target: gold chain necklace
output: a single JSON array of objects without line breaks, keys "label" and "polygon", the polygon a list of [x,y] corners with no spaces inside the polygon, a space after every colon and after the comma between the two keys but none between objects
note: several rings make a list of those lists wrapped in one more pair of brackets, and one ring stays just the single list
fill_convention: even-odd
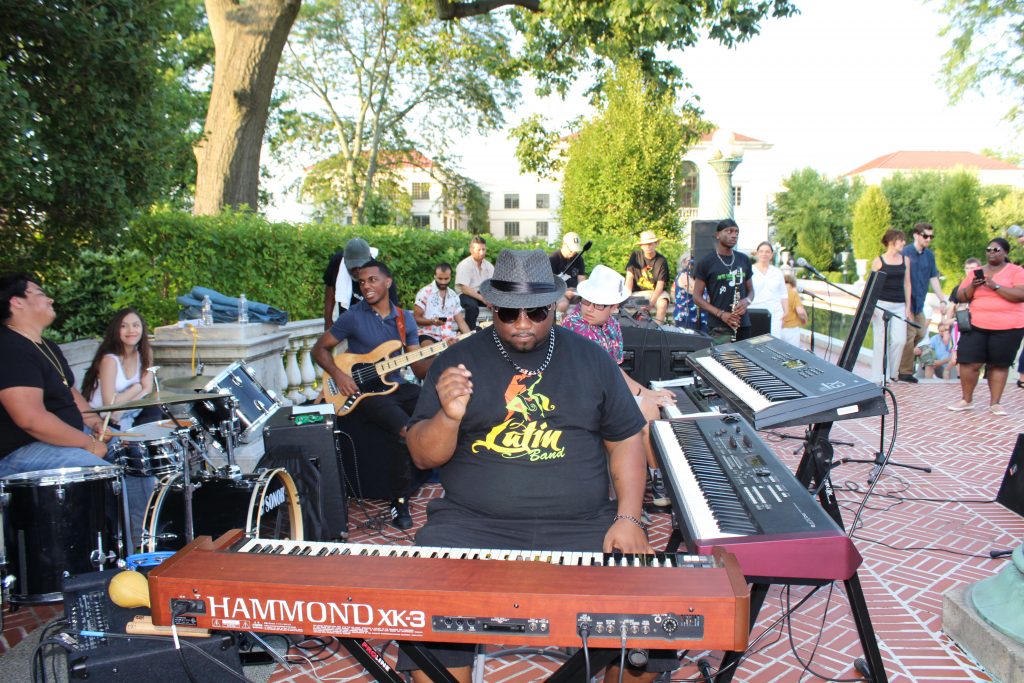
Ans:
[{"label": "gold chain necklace", "polygon": [[26,333],[13,325],[7,324],[8,328],[18,333],[30,341],[44,356],[53,366],[57,371],[65,387],[69,386],[66,375],[56,356],[46,345],[45,340],[41,343],[34,340]]}]

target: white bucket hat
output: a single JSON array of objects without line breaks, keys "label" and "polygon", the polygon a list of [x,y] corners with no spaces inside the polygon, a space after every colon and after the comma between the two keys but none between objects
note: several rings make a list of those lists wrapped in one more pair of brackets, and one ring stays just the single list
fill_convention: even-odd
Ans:
[{"label": "white bucket hat", "polygon": [[626,290],[624,277],[607,266],[597,265],[592,271],[588,278],[577,286],[577,293],[583,298],[595,304],[606,305],[619,304],[628,298],[629,294]]}]

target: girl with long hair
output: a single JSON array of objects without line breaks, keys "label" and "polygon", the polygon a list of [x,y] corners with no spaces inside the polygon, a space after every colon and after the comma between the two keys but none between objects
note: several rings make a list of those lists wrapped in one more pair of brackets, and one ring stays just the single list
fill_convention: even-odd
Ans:
[{"label": "girl with long hair", "polygon": [[[83,381],[82,392],[92,407],[122,403],[143,397],[151,391],[153,378],[145,369],[153,364],[146,324],[137,311],[130,307],[119,310],[111,321]],[[112,413],[110,422],[120,431],[131,428],[141,413],[140,409]]]}]

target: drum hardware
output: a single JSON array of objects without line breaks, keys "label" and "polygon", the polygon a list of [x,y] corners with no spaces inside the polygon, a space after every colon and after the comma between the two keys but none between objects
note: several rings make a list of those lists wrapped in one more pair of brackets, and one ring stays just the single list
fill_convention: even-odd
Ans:
[{"label": "drum hardware", "polygon": [[[97,533],[97,547],[90,554],[90,559],[97,571],[103,571],[106,564],[111,563],[115,564],[118,559],[118,555],[113,551],[104,554],[103,547],[103,539],[101,533]],[[70,572],[64,571],[64,577],[70,576]]]}]

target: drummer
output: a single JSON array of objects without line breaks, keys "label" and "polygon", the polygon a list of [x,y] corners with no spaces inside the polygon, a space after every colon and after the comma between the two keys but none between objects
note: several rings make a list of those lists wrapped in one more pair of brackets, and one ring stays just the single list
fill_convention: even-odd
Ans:
[{"label": "drummer", "polygon": [[102,425],[100,416],[85,412],[90,407],[75,386],[75,378],[59,347],[41,336],[56,318],[52,300],[47,296],[36,279],[24,273],[0,275],[0,358],[5,359],[0,365],[0,476],[65,467],[97,466],[109,464],[103,459],[107,452],[106,444],[82,430],[87,425],[97,435]]}]

